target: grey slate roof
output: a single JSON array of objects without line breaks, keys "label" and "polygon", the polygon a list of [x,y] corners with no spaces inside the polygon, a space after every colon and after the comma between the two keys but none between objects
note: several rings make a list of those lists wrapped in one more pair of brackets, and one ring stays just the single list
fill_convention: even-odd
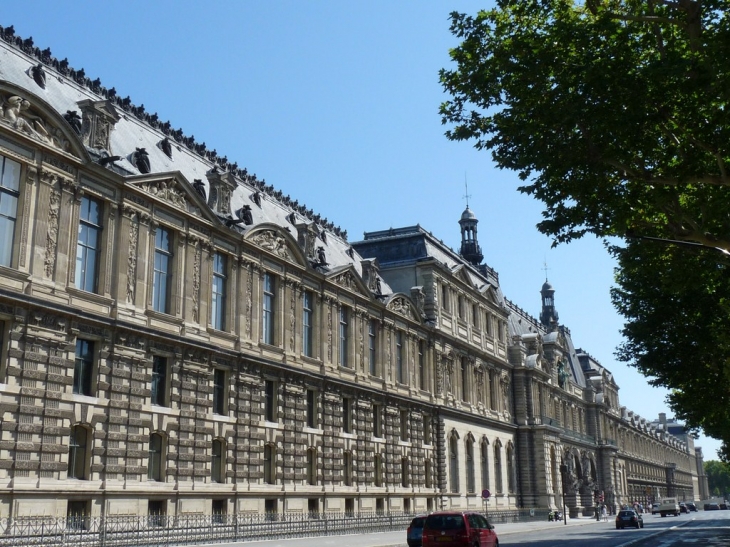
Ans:
[{"label": "grey slate roof", "polygon": [[[172,130],[170,123],[161,123],[156,117],[133,105],[112,91],[59,61],[33,45],[31,40],[24,40],[14,35],[13,29],[0,27],[0,80],[22,88],[22,95],[35,107],[48,106],[61,117],[68,111],[79,111],[79,101],[109,101],[120,117],[110,134],[110,150],[86,149],[92,159],[114,155],[122,157],[106,167],[127,178],[142,175],[132,161],[133,155],[138,148],[144,148],[147,152],[151,168],[149,175],[179,172],[190,185],[196,179],[203,182],[207,196],[210,188],[205,174],[215,168],[233,173],[238,185],[231,198],[231,211],[235,211],[245,204],[251,205],[253,226],[241,225],[231,228],[240,232],[252,229],[264,223],[272,223],[290,232],[296,240],[298,230],[287,218],[293,213],[297,223],[315,223],[320,232],[326,232],[326,238],[317,241],[317,246],[323,246],[330,271],[352,266],[362,276],[361,257],[349,246],[346,233],[308,209],[239,168],[236,164],[218,156],[179,131]],[[33,80],[31,69],[41,62],[46,75],[45,90]],[[172,142],[172,158],[160,148],[160,142],[166,137]],[[0,105],[11,96],[13,92],[0,93]],[[253,202],[252,195],[260,192],[260,207]],[[381,279],[384,294],[391,293],[386,283]],[[69,124],[68,133],[74,133]]]}]

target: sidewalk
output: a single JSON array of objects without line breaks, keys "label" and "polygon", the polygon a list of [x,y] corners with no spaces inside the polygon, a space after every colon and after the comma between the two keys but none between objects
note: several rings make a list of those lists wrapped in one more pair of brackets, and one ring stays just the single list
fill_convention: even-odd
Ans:
[{"label": "sidewalk", "polygon": [[[401,531],[333,536],[323,536],[300,538],[265,540],[209,544],[204,544],[200,547],[212,547],[216,546],[229,547],[380,547],[406,547],[406,529]],[[516,523],[495,523],[495,530],[500,538],[512,534],[551,529],[565,526],[564,522],[551,522],[541,519]],[[593,524],[602,524],[593,517],[568,518],[566,526],[575,526]]]}]

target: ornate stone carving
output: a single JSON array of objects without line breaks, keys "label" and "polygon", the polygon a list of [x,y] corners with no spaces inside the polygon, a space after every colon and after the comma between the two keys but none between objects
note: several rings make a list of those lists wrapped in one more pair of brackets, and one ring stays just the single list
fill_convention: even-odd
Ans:
[{"label": "ornate stone carving", "polygon": [[292,283],[290,286],[291,290],[290,301],[290,330],[289,335],[290,349],[291,353],[295,351],[295,339],[296,317],[296,286]]},{"label": "ornate stone carving", "polygon": [[403,297],[395,297],[389,304],[389,308],[395,312],[406,317],[410,317],[411,313],[411,307],[408,301]]},{"label": "ornate stone carving", "polygon": [[443,357],[441,353],[436,353],[435,357],[436,389],[436,394],[442,394],[444,389],[444,372]]},{"label": "ornate stone carving", "polygon": [[351,271],[348,270],[334,277],[333,281],[337,284],[347,289],[354,290],[356,286],[356,282],[354,277]]},{"label": "ornate stone carving", "polygon": [[252,306],[253,284],[253,264],[248,262],[247,272],[246,295],[246,308],[245,323],[246,335],[250,340],[252,333]]},{"label": "ornate stone carving", "polygon": [[84,143],[88,146],[95,149],[102,149],[111,152],[110,137],[112,130],[121,117],[110,101],[104,100],[100,101],[84,100],[77,103],[82,113],[82,118],[80,134]]},{"label": "ornate stone carving", "polygon": [[315,245],[317,234],[314,224],[310,223],[300,223],[295,225],[298,233],[298,244],[308,259],[314,259],[315,255]]},{"label": "ornate stone carving", "polygon": [[252,242],[262,248],[267,250],[280,257],[291,260],[291,255],[287,246],[285,239],[272,230],[266,230],[256,233],[251,239]]},{"label": "ornate stone carving", "polygon": [[52,277],[55,266],[59,225],[59,216],[61,200],[61,192],[52,187],[50,194],[50,200],[47,226],[45,258],[44,265],[45,273],[48,278]]},{"label": "ornate stone carving", "polygon": [[[134,303],[135,298],[136,284],[137,249],[139,230],[139,224],[136,220],[136,212],[132,211],[131,216],[129,238],[128,260],[127,275],[127,285],[126,298],[128,303]],[[125,213],[128,211],[125,208]]]},{"label": "ornate stone carving", "polygon": [[176,188],[177,184],[174,179],[166,179],[168,180],[151,181],[140,184],[139,187],[147,193],[172,204],[185,210],[187,209],[187,200],[184,192]]},{"label": "ornate stone carving", "polygon": [[191,238],[191,242],[194,248],[193,273],[192,287],[193,315],[193,321],[197,323],[199,320],[199,298],[201,274],[201,259],[202,247],[198,243],[197,238]]},{"label": "ornate stone carving", "polygon": [[332,303],[329,299],[326,301],[327,311],[327,341],[328,361],[332,363],[333,349],[333,322],[332,307]]},{"label": "ornate stone carving", "polygon": [[29,101],[17,95],[1,97],[0,110],[0,122],[34,139],[65,151],[69,150],[69,142],[64,136],[60,128],[52,126],[40,116],[35,113]]}]

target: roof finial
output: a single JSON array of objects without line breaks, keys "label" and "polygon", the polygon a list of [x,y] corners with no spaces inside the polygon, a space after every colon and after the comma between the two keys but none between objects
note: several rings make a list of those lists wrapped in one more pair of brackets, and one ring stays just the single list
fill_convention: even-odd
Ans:
[{"label": "roof finial", "polygon": [[546,283],[548,280],[547,272],[549,268],[548,269],[546,258],[544,260],[543,268],[545,272],[546,278]]},{"label": "roof finial", "polygon": [[465,195],[462,197],[466,199],[466,207],[468,210],[469,206],[469,202],[468,204],[469,199],[471,196],[468,192],[467,175],[465,171]]}]

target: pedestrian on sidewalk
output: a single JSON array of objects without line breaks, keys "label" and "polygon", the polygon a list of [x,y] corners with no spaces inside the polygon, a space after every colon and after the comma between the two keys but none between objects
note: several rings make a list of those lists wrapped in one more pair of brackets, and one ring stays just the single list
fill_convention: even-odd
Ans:
[{"label": "pedestrian on sidewalk", "polygon": [[602,517],[602,521],[606,522],[608,521],[607,516],[607,510],[605,505],[602,505],[601,512]]}]

